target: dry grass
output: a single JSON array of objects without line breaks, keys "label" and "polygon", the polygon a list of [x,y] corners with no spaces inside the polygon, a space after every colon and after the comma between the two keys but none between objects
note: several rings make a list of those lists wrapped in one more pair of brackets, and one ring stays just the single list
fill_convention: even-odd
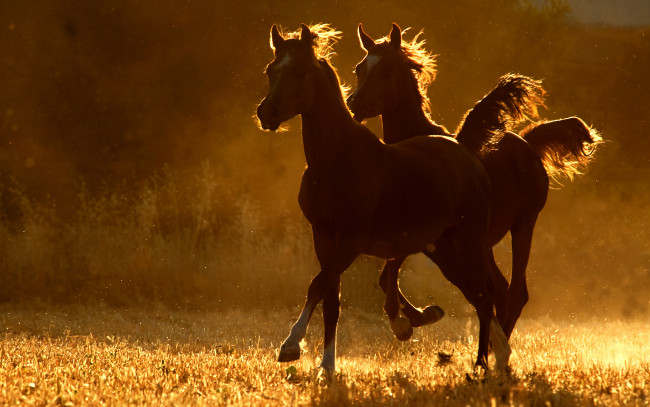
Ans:
[{"label": "dry grass", "polygon": [[[338,372],[333,382],[327,382],[318,376],[316,368],[320,354],[322,323],[316,314],[309,331],[303,358],[292,367],[275,362],[276,351],[297,312],[215,312],[193,313],[170,311],[166,308],[139,310],[73,306],[54,310],[36,306],[4,306],[0,311],[3,330],[0,346],[0,404],[55,405],[153,405],[515,405],[647,405],[650,400],[650,324],[642,322],[595,321],[569,324],[543,320],[523,320],[511,343],[516,352],[512,359],[513,374],[509,377],[484,376],[473,371],[472,362],[476,348],[476,327],[473,320],[447,318],[434,326],[418,330],[412,342],[400,343],[393,338],[382,316],[348,309],[343,311],[339,333]],[[449,363],[442,362],[437,352],[454,353]]]},{"label": "dry grass", "polygon": [[[277,350],[299,310],[278,311],[299,305],[317,268],[308,225],[295,205],[263,207],[258,203],[270,201],[226,194],[208,166],[188,185],[170,173],[154,179],[129,194],[80,191],[78,208],[65,218],[6,184],[0,191],[4,211],[0,219],[0,399],[0,404],[72,405],[123,404],[206,405],[648,405],[650,372],[649,322],[609,322],[606,317],[625,315],[628,321],[649,320],[649,296],[647,215],[649,189],[632,199],[624,187],[604,189],[608,194],[583,186],[556,191],[540,222],[529,268],[530,303],[514,337],[511,377],[485,377],[473,371],[477,329],[469,306],[422,256],[409,259],[400,279],[405,293],[419,305],[432,302],[430,295],[453,317],[417,332],[414,341],[401,344],[394,339],[380,310],[383,298],[375,284],[381,264],[377,259],[362,257],[343,275],[338,374],[333,382],[322,381],[316,369],[322,346],[322,325],[319,317],[313,318],[302,361],[286,366],[275,362]],[[503,263],[509,264],[510,253],[500,245],[497,250]],[[450,363],[441,363],[438,352],[453,354]],[[587,315],[596,315],[601,319],[576,323]],[[549,313],[555,319],[529,319]],[[557,323],[568,316],[573,323]]]}]

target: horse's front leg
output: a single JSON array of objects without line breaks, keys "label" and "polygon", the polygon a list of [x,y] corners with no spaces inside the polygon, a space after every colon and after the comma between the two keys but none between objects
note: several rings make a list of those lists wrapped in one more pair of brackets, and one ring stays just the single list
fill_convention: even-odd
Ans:
[{"label": "horse's front leg", "polygon": [[329,283],[331,271],[323,269],[313,278],[308,288],[307,299],[299,317],[292,327],[289,335],[282,344],[278,358],[279,362],[288,362],[300,359],[300,343],[306,334],[308,323],[318,303],[323,299]]},{"label": "horse's front leg", "polygon": [[322,361],[320,367],[331,373],[335,371],[336,353],[337,326],[340,313],[340,277],[336,282],[331,285],[323,301],[324,338],[324,348]]},{"label": "horse's front leg", "polygon": [[506,337],[510,338],[517,321],[523,310],[529,298],[526,279],[526,270],[529,258],[531,248],[533,232],[537,218],[537,212],[517,221],[511,230],[512,240],[512,276],[510,285],[507,296],[507,320],[502,324]]},{"label": "horse's front leg", "polygon": [[306,302],[298,319],[291,329],[290,335],[286,338],[281,347],[278,359],[282,363],[296,360],[300,358],[300,342],[305,337],[309,321],[318,303],[324,299],[323,313],[325,324],[325,348],[322,365],[324,368],[334,370],[336,328],[338,320],[340,304],[339,302],[340,276],[352,263],[356,259],[358,252],[348,250],[334,254],[325,259],[318,255],[322,267],[317,276],[313,278],[308,289]]}]

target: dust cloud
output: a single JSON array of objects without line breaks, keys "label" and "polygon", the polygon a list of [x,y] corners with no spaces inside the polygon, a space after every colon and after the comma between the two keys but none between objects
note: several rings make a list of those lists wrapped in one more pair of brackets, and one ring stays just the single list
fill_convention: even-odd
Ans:
[{"label": "dust cloud", "polygon": [[[239,306],[298,305],[316,268],[308,228],[295,201],[304,164],[299,119],[291,120],[289,131],[279,134],[261,132],[252,117],[267,88],[262,70],[272,57],[267,38],[272,23],[294,30],[302,23],[328,22],[344,33],[332,61],[345,83],[353,84],[352,68],[363,56],[355,35],[359,21],[373,38],[387,34],[393,21],[412,29],[404,35],[408,39],[423,28],[428,49],[438,55],[438,77],[429,90],[433,120],[454,129],[464,113],[508,71],[541,78],[550,98],[541,116],[549,120],[576,115],[600,131],[607,142],[599,151],[597,160],[583,177],[552,190],[537,227],[528,273],[531,300],[523,315],[639,317],[650,314],[650,184],[650,140],[647,136],[650,86],[650,27],[632,28],[582,25],[571,19],[569,6],[560,1],[534,3],[514,0],[448,2],[416,0],[398,6],[383,2],[286,2],[158,1],[82,3],[66,0],[53,3],[3,2],[0,6],[0,144],[2,244],[2,301],[38,298],[56,302],[94,299],[121,304],[142,301]],[[431,264],[415,256],[403,272],[402,287],[421,305],[436,300],[456,314],[467,313],[466,304]],[[343,296],[345,306],[380,308],[381,297],[377,290],[378,260],[363,258],[344,275]],[[509,273],[509,242],[496,247],[501,269]],[[378,131],[377,120],[368,124]]]}]

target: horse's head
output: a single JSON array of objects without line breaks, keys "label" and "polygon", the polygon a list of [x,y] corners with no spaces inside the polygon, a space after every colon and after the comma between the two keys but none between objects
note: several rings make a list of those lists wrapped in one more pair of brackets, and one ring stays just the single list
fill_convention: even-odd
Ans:
[{"label": "horse's head", "polygon": [[348,106],[358,120],[377,116],[394,106],[396,90],[396,83],[394,79],[396,63],[398,64],[399,52],[401,44],[401,30],[394,24],[389,37],[389,41],[378,43],[364,32],[361,23],[358,28],[358,35],[361,46],[367,53],[366,57],[354,67],[357,80],[357,86],[347,99]]},{"label": "horse's head", "polygon": [[[365,33],[360,23],[358,27],[358,34],[361,47],[367,52],[367,56],[354,68],[357,79],[357,86],[354,92],[347,99],[348,106],[358,120],[373,117],[395,109],[400,102],[400,95],[404,92],[406,86],[415,92],[418,100],[428,107],[426,97],[419,91],[429,84],[435,74],[435,61],[433,56],[427,53],[423,48],[423,42],[417,42],[417,35],[411,43],[402,43],[402,33],[400,28],[397,24],[393,23],[390,33],[386,38],[375,41]],[[419,85],[416,73],[422,78]]]},{"label": "horse's head", "polygon": [[274,52],[274,59],[266,68],[265,72],[268,77],[269,85],[269,92],[257,108],[257,114],[263,129],[272,130],[277,130],[282,123],[297,115],[309,110],[314,98],[314,86],[311,77],[318,64],[313,47],[317,34],[312,33],[309,27],[303,24],[298,38],[285,38],[274,24],[271,30],[270,44]]}]

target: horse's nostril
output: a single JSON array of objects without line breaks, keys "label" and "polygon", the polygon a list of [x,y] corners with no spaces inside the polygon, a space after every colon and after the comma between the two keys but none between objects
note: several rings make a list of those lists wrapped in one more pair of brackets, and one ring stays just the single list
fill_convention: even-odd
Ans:
[{"label": "horse's nostril", "polygon": [[257,109],[257,114],[260,119],[264,118],[267,119],[271,119],[277,117],[278,113],[278,109],[275,103],[274,103],[266,97],[260,104]]},{"label": "horse's nostril", "polygon": [[274,117],[277,116],[278,112],[277,106],[275,104],[271,103],[270,102],[269,109],[269,114]]}]

